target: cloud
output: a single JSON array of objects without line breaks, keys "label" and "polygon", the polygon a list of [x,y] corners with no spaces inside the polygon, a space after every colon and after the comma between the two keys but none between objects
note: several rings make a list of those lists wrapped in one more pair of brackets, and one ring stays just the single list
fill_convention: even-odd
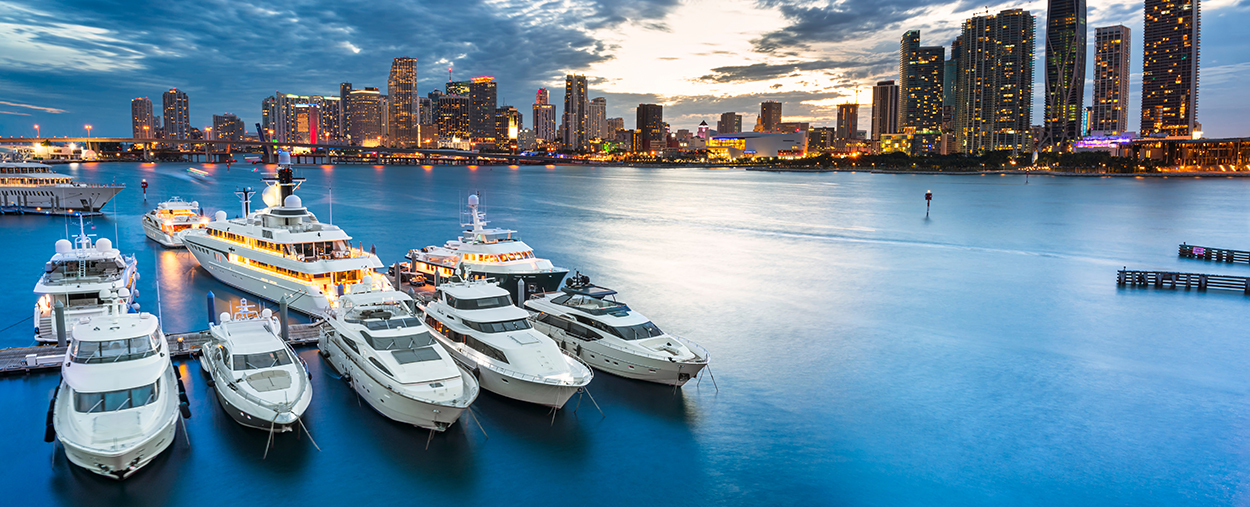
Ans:
[{"label": "cloud", "polygon": [[712,68],[713,73],[701,76],[699,80],[707,82],[728,83],[747,82],[769,80],[784,76],[792,76],[804,72],[827,70],[840,70],[867,67],[895,63],[895,59],[879,59],[866,62],[856,61],[835,61],[829,60],[798,62],[779,64],[767,64],[763,63],[741,66],[729,66]]},{"label": "cloud", "polygon": [[0,114],[14,115],[25,116],[32,116],[28,113],[6,111],[0,110]]},{"label": "cloud", "polygon": [[68,112],[62,109],[52,108],[12,102],[0,101],[0,105],[5,105],[14,107],[18,107],[32,109],[48,113],[58,114]]}]

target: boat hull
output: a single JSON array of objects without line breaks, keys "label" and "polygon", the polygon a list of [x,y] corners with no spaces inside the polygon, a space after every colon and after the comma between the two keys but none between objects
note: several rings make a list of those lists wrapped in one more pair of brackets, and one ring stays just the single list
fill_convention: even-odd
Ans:
[{"label": "boat hull", "polygon": [[542,322],[533,321],[535,328],[556,342],[561,349],[600,371],[626,378],[674,386],[682,386],[697,375],[708,364],[705,362],[673,361],[633,354],[603,345],[600,340],[589,341],[576,339],[557,329]]},{"label": "boat hull", "polygon": [[105,204],[125,187],[121,186],[79,184],[31,186],[13,186],[0,188],[0,212],[11,213],[58,215],[100,215]]},{"label": "boat hull", "polygon": [[437,340],[452,356],[462,366],[476,373],[482,389],[490,391],[501,396],[520,401],[559,409],[581,388],[577,385],[561,385],[530,381],[493,369],[488,365],[478,363],[475,358],[461,352],[458,346],[446,340],[446,338],[434,333]]},{"label": "boat hull", "polygon": [[[173,443],[175,437],[178,412],[174,374],[171,366],[164,375],[160,389],[166,399],[157,403],[165,408],[161,425],[140,441],[116,450],[106,450],[75,442],[64,437],[66,433],[57,419],[57,436],[63,447],[70,462],[91,472],[117,480],[125,479],[148,464]],[[60,393],[65,396],[70,390],[63,388]],[[57,404],[61,404],[63,400],[58,399]],[[62,411],[58,405],[58,414]]]},{"label": "boat hull", "polygon": [[226,255],[209,248],[198,245],[192,240],[185,240],[186,245],[199,264],[218,280],[232,287],[276,303],[283,296],[295,294],[293,298],[287,299],[289,308],[311,316],[323,317],[330,306],[329,300],[315,289],[297,283],[276,278],[270,278],[258,271],[242,265],[230,263],[226,260]]},{"label": "boat hull", "polygon": [[149,220],[145,218],[143,221],[143,228],[146,236],[150,239],[156,242],[166,248],[181,248],[185,246],[180,239],[175,235],[168,234],[155,225]]}]

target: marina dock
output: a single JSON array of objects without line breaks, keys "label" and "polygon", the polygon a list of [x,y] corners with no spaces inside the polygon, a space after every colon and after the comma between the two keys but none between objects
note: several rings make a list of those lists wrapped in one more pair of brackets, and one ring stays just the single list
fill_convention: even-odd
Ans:
[{"label": "marina dock", "polygon": [[1183,244],[1179,245],[1178,255],[1185,258],[1228,263],[1243,263],[1250,264],[1250,251],[1245,251],[1215,248]]},{"label": "marina dock", "polygon": [[1250,277],[1240,276],[1162,271],[1132,270],[1123,269],[1118,271],[1117,284],[1122,287],[1150,287],[1172,289],[1195,289],[1204,291],[1208,289],[1235,290],[1250,296]]}]

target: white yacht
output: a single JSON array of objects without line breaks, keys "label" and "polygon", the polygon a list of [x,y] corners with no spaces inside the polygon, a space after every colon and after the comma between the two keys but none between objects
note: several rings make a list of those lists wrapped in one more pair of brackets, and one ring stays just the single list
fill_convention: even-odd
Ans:
[{"label": "white yacht", "polygon": [[510,398],[560,409],[573,394],[591,382],[594,372],[583,362],[562,352],[551,339],[534,330],[528,320],[526,311],[513,305],[507,292],[490,280],[452,281],[437,287],[432,300],[424,306],[425,322],[434,332],[434,337],[463,365],[476,372],[483,388]]},{"label": "white yacht", "polygon": [[71,462],[92,472],[118,480],[126,478],[155,458],[173,442],[179,410],[179,393],[176,377],[157,318],[149,313],[126,313],[124,298],[125,288],[99,295],[111,299],[106,313],[77,319],[74,334],[61,369],[62,379],[53,406],[53,428]]},{"label": "white yacht", "polygon": [[[183,242],[201,266],[221,282],[274,302],[286,296],[290,308],[314,316],[326,316],[337,304],[338,297],[383,266],[375,254],[350,244],[351,237],[337,226],[321,222],[303,206],[300,198],[292,193],[299,180],[292,177],[288,154],[280,166],[277,179],[265,179],[279,187],[280,204],[249,213],[250,190],[242,192],[244,209],[242,218],[227,220],[225,211],[217,211],[213,220],[202,228],[186,229],[180,233]],[[384,276],[373,276],[374,289],[390,289],[391,285]]]},{"label": "white yacht", "polygon": [[468,222],[461,225],[468,228],[457,240],[449,241],[443,246],[431,246],[407,252],[409,276],[417,278],[412,282],[432,281],[436,272],[445,278],[452,277],[462,265],[467,273],[467,278],[478,279],[494,279],[518,301],[524,300],[527,295],[518,293],[518,281],[524,281],[526,294],[556,291],[569,270],[553,266],[549,260],[536,257],[531,247],[519,239],[517,231],[498,228],[486,228],[485,213],[479,210],[479,197],[471,194],[468,198]]},{"label": "white yacht", "polygon": [[414,301],[404,293],[391,290],[363,290],[366,285],[343,296],[333,318],[323,324],[319,344],[321,353],[335,369],[346,377],[358,394],[376,410],[392,420],[440,432],[451,426],[478,396],[480,386],[472,373],[457,365],[448,352],[439,346],[416,314]]},{"label": "white yacht", "polygon": [[99,299],[100,291],[126,288],[125,305],[137,308],[133,301],[135,294],[134,285],[139,276],[137,272],[137,262],[134,256],[123,256],[106,237],[92,242],[92,236],[85,233],[84,225],[80,216],[80,234],[76,236],[73,243],[65,239],[58,240],[55,244],[55,253],[44,267],[45,272],[38,281],[33,291],[38,297],[33,312],[35,339],[40,342],[48,343],[57,341],[57,333],[54,315],[54,304],[59,300],[65,307],[65,320],[67,327],[67,339],[72,333],[72,323],[83,317],[102,315],[108,311],[108,305]]},{"label": "white yacht", "polygon": [[313,393],[307,369],[296,353],[278,335],[279,323],[269,308],[259,312],[243,298],[233,315],[222,312],[218,323],[210,326],[211,337],[202,347],[200,366],[211,378],[219,402],[228,415],[241,425],[272,432],[287,432],[297,430],[302,416],[310,404]]},{"label": "white yacht", "polygon": [[35,213],[54,215],[99,215],[105,204],[125,187],[121,184],[99,184],[75,182],[71,177],[53,172],[49,165],[32,162],[0,162],[0,210],[8,212]]},{"label": "white yacht", "polygon": [[709,363],[708,351],[693,342],[664,332],[647,318],[624,303],[615,300],[616,291],[590,284],[589,277],[578,273],[569,279],[562,291],[539,295],[525,302],[535,328],[557,342],[562,349],[572,353],[597,369],[623,377],[671,385],[681,386],[694,377]]},{"label": "white yacht", "polygon": [[159,203],[157,207],[143,216],[142,221],[143,228],[147,237],[167,248],[175,248],[183,246],[178,233],[188,228],[202,228],[209,220],[205,217],[201,216],[198,201],[186,202],[176,196],[167,201]]}]

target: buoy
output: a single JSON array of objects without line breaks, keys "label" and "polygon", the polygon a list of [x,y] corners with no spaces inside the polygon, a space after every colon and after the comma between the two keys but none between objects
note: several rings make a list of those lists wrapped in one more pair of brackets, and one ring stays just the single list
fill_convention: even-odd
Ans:
[{"label": "buoy", "polygon": [[930,204],[932,200],[933,195],[931,190],[927,190],[925,195],[926,205],[926,217],[928,217],[929,213]]}]

